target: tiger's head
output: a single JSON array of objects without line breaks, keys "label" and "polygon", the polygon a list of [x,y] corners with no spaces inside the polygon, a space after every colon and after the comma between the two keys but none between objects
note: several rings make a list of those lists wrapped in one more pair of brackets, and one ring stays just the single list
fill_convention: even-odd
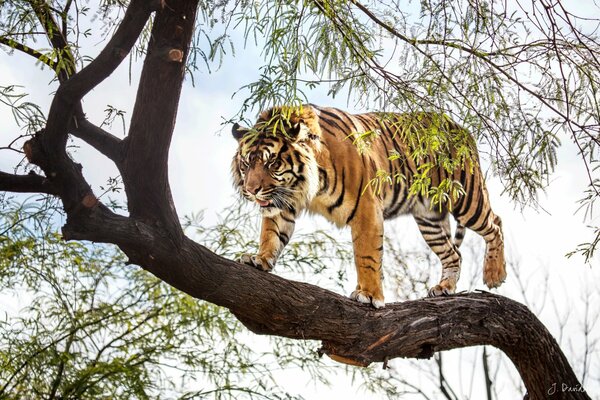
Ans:
[{"label": "tiger's head", "polygon": [[276,107],[262,112],[253,128],[244,128],[235,123],[232,129],[233,136],[238,142],[238,149],[232,161],[232,171],[234,184],[245,198],[258,204],[264,216],[273,216],[283,211],[288,211],[294,214],[305,208],[316,194],[319,187],[319,175],[316,157],[320,149],[321,132],[318,123],[318,117],[312,107],[304,106],[300,108]]}]

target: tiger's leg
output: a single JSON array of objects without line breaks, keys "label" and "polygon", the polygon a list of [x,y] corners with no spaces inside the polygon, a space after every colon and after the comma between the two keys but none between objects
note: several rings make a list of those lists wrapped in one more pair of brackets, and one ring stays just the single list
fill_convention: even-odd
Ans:
[{"label": "tiger's leg", "polygon": [[421,215],[415,216],[415,220],[423,237],[431,249],[440,258],[442,265],[442,275],[439,283],[430,289],[428,295],[432,297],[451,294],[455,292],[458,279],[460,275],[461,259],[461,255],[458,249],[453,242],[450,235],[450,226],[448,214],[439,214],[428,211],[427,215]]},{"label": "tiger's leg", "polygon": [[488,193],[484,183],[482,182],[466,195],[463,202],[454,213],[455,217],[459,223],[474,231],[484,238],[486,245],[486,250],[484,263],[483,280],[486,285],[490,288],[494,288],[500,286],[504,281],[507,275],[505,266],[504,243],[502,228],[502,223],[500,217],[494,214],[489,203]]},{"label": "tiger's leg", "polygon": [[489,212],[481,213],[474,223],[468,225],[465,221],[465,226],[474,231],[484,238],[486,245],[486,249],[484,262],[483,281],[490,289],[498,287],[503,283],[507,276],[505,264],[504,248],[504,244],[502,228],[502,222],[499,216],[495,215],[488,206]]},{"label": "tiger's leg", "polygon": [[295,223],[294,215],[288,212],[283,211],[275,216],[267,217],[263,217],[261,228],[259,251],[257,255],[244,254],[240,257],[239,261],[257,268],[264,271],[271,271],[283,249],[293,234]]},{"label": "tiger's leg", "polygon": [[381,270],[383,250],[383,218],[382,211],[373,203],[369,204],[365,201],[360,203],[359,208],[354,217],[349,223],[351,229],[355,263],[357,272],[358,282],[356,289],[350,297],[359,302],[369,304],[376,308],[384,307],[385,303],[382,287],[382,275]]}]

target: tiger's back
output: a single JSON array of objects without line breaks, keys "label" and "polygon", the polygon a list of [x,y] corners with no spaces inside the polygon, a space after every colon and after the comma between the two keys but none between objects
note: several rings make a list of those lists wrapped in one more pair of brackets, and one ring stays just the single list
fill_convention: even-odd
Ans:
[{"label": "tiger's back", "polygon": [[[387,219],[417,211],[414,207],[421,203],[429,208],[429,198],[421,196],[409,196],[409,188],[412,178],[419,173],[417,164],[409,155],[411,151],[408,144],[404,142],[395,123],[419,119],[418,124],[412,125],[412,130],[427,130],[431,122],[431,116],[425,113],[413,114],[384,114],[378,113],[350,114],[338,109],[312,106],[318,111],[318,119],[322,134],[321,141],[327,149],[319,159],[319,191],[314,206],[314,211],[325,216],[340,226],[347,225],[355,215],[355,211],[359,201],[379,201],[383,210],[383,217]],[[445,179],[449,178],[466,187],[472,178],[481,179],[479,168],[474,169],[471,175],[465,173],[478,163],[475,153],[475,161],[465,160],[464,168],[450,173],[442,167],[434,166],[429,173],[431,187],[436,187]],[[357,145],[355,138],[365,132],[372,132],[364,142]],[[456,131],[462,132],[462,128],[448,120],[448,127]],[[426,157],[420,163],[430,162],[435,165],[436,161]],[[394,182],[380,182],[385,178],[390,178]],[[480,181],[474,188],[484,187]],[[392,155],[397,158],[390,160]]]}]

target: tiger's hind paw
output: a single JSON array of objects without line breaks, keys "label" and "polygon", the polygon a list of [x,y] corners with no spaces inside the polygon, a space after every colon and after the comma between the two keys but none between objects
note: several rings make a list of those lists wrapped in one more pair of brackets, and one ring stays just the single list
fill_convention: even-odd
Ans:
[{"label": "tiger's hind paw", "polygon": [[377,309],[385,307],[384,297],[382,296],[373,297],[368,291],[358,289],[351,293],[350,298],[364,304],[370,304]]},{"label": "tiger's hind paw", "polygon": [[505,280],[507,275],[504,261],[502,257],[492,258],[491,257],[486,259],[486,261],[483,273],[483,281],[486,285],[490,289],[499,287]]},{"label": "tiger's hind paw", "polygon": [[274,268],[274,261],[270,260],[258,255],[243,254],[238,258],[238,262],[251,266],[262,271],[269,272]]}]

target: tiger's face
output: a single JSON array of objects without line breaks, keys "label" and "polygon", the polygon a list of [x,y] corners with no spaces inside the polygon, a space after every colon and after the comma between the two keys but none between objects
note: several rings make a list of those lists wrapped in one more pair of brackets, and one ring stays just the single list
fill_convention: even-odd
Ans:
[{"label": "tiger's face", "polygon": [[234,180],[234,184],[246,199],[255,203],[259,206],[263,216],[273,216],[283,211],[288,211],[295,215],[299,211],[306,207],[315,195],[319,186],[318,169],[315,157],[315,151],[318,147],[319,138],[311,134],[308,127],[299,122],[282,132],[273,133],[273,129],[260,121],[251,129],[243,128],[235,124],[232,130],[232,134],[238,141],[238,149],[232,161],[232,172]]}]

